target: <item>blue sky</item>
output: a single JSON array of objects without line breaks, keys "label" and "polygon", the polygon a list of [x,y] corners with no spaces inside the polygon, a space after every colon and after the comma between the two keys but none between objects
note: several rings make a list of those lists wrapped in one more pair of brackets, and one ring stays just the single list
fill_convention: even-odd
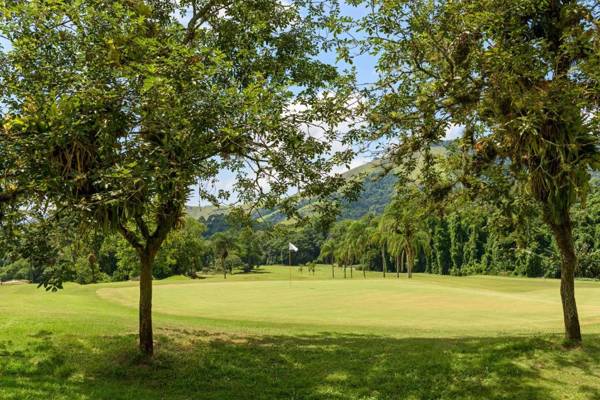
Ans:
[{"label": "blue sky", "polygon": [[[374,82],[377,78],[376,64],[377,59],[370,55],[362,55],[355,52],[353,60],[353,65],[356,69],[358,84],[366,84]],[[217,178],[215,186],[205,186],[215,193],[220,189],[228,190],[231,189],[235,181],[235,177],[230,171],[221,171]],[[365,13],[365,9],[361,7],[354,7],[347,4],[342,5],[344,15],[356,18],[362,17]],[[366,163],[372,160],[373,156],[370,151],[357,155],[353,162],[350,165],[350,169]],[[348,64],[336,62],[336,54],[322,54],[319,58],[323,61],[332,64],[336,64],[341,69],[347,68]],[[462,128],[458,127],[453,127],[448,132],[445,139],[453,139],[461,135]],[[196,189],[188,202],[189,205],[200,206],[208,205],[205,202],[199,201]],[[344,167],[340,167],[336,172],[343,172],[348,169]]]},{"label": "blue sky", "polygon": [[[367,84],[375,81],[377,77],[377,73],[375,68],[376,60],[373,56],[354,54],[354,66],[356,69],[358,82],[362,84]],[[210,191],[216,193],[221,189],[227,190],[230,189],[235,181],[235,177],[230,171],[222,171],[217,177],[214,184],[204,185]],[[358,8],[346,4],[342,6],[345,15],[357,18],[361,17],[365,13],[364,8]],[[350,167],[356,167],[369,161],[373,156],[367,153],[357,155],[356,159],[351,163]],[[196,187],[193,191],[188,203],[190,205],[206,205],[208,204],[199,200]],[[319,58],[323,61],[332,64],[336,64],[335,54],[322,54]],[[448,139],[458,137],[461,132],[461,128],[457,127],[449,130],[447,137]],[[5,40],[0,37],[0,45],[6,49],[10,48],[10,44]],[[336,63],[342,69],[347,68],[345,63]],[[336,172],[343,172],[346,168],[341,168]],[[232,201],[236,198],[232,196]]]},{"label": "blue sky", "polygon": [[[353,65],[356,70],[358,83],[365,84],[373,82],[377,79],[377,74],[375,69],[376,59],[369,55],[361,55],[357,53],[354,54]],[[235,175],[228,171],[221,171],[218,176],[214,185],[205,185],[203,186],[216,194],[220,189],[229,190],[232,188],[235,182]],[[345,15],[355,18],[360,18],[364,13],[364,9],[359,7],[354,7],[347,4],[342,4],[342,10]],[[319,58],[321,61],[336,65],[341,69],[345,69],[350,66],[342,62],[337,62],[335,53],[322,53]],[[368,162],[373,158],[365,153],[358,155],[350,165],[353,168]],[[196,187],[188,203],[188,205],[203,206],[209,204],[199,200]],[[344,172],[347,168],[341,167],[335,172]],[[235,196],[232,196],[232,201],[235,201]]]}]

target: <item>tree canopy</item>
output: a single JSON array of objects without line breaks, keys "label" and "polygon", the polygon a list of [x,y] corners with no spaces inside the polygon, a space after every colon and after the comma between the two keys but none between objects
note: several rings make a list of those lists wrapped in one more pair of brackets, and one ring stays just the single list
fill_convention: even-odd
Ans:
[{"label": "tree canopy", "polygon": [[[33,167],[26,178],[40,186],[56,207],[80,214],[81,218],[120,232],[138,254],[142,264],[140,284],[140,347],[146,354],[152,354],[151,301],[152,263],[169,232],[179,224],[192,185],[200,183],[200,197],[216,203],[230,195],[226,191],[213,196],[205,187],[223,170],[234,171],[240,200],[273,206],[293,187],[309,196],[320,195],[334,188],[339,179],[326,173],[334,163],[343,162],[350,154],[330,155],[335,128],[347,116],[348,79],[332,67],[314,59],[326,44],[319,34],[321,7],[311,7],[304,1],[285,3],[274,0],[232,1],[88,1],[6,2],[1,11],[0,31],[13,45],[3,53],[2,83],[3,141],[13,146],[29,146],[28,154],[21,154]],[[309,127],[319,126],[319,135],[310,135]]]},{"label": "tree canopy", "polygon": [[590,169],[600,167],[598,119],[600,40],[597,24],[599,9],[594,1],[556,0],[542,2],[532,0],[420,1],[368,1],[372,11],[358,23],[366,38],[363,43],[367,51],[377,56],[379,79],[369,93],[371,101],[366,102],[369,116],[371,136],[401,139],[392,151],[403,164],[413,167],[416,155],[442,139],[451,127],[462,129],[461,145],[464,149],[464,173],[458,183],[468,184],[469,177],[476,176],[490,163],[504,164],[517,181],[525,184],[529,192],[541,205],[544,220],[552,230],[562,256],[562,280],[561,289],[567,338],[576,342],[581,339],[574,293],[573,276],[576,264],[570,213],[572,205],[579,199],[583,200],[589,189]]}]

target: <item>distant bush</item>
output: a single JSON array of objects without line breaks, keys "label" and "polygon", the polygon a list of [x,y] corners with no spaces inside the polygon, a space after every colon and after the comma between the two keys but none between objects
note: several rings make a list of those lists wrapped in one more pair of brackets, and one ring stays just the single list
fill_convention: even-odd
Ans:
[{"label": "distant bush", "polygon": [[236,254],[230,254],[225,261],[225,265],[230,271],[235,268],[239,268],[243,266],[244,265],[240,257]]},{"label": "distant bush", "polygon": [[19,280],[29,279],[30,269],[30,264],[27,260],[23,259],[19,259],[15,261],[0,268],[0,281]]}]

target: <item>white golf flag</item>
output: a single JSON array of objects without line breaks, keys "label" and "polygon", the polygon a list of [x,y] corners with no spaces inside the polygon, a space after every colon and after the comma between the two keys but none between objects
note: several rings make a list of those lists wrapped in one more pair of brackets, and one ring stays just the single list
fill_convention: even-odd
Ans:
[{"label": "white golf flag", "polygon": [[295,245],[290,242],[289,243],[288,250],[290,251],[297,252],[298,250],[298,249]]}]

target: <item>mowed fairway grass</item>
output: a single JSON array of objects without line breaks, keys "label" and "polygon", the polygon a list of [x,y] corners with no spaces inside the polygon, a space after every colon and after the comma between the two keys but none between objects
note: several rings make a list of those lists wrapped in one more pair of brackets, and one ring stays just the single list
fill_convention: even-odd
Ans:
[{"label": "mowed fairway grass", "polygon": [[379,273],[369,273],[366,280],[358,270],[344,281],[342,270],[336,269],[336,280],[331,280],[331,267],[320,266],[315,275],[294,269],[291,282],[287,267],[261,267],[256,273],[232,275],[226,281],[218,274],[195,280],[175,278],[154,282],[154,321],[157,346],[155,358],[151,363],[139,358],[136,349],[138,283],[128,282],[82,286],[68,283],[59,293],[47,293],[33,285],[0,286],[0,399],[600,399],[600,283],[578,281],[576,287],[585,345],[573,351],[562,347],[562,317],[558,280],[493,277],[454,277],[416,274],[412,280],[390,274],[384,281]]}]

